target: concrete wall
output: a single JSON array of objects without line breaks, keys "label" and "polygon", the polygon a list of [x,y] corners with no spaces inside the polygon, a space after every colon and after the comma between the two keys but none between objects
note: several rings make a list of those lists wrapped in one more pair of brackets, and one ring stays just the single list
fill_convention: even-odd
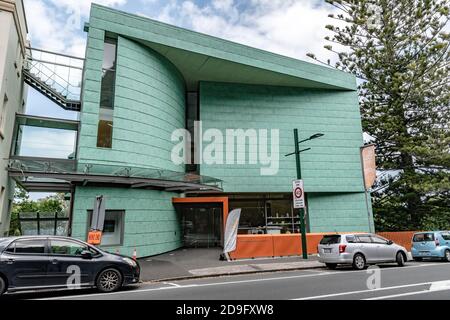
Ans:
[{"label": "concrete wall", "polygon": [[85,77],[83,96],[83,107],[81,115],[81,127],[79,141],[78,159],[80,163],[92,163],[146,167],[153,167],[181,172],[184,172],[184,165],[177,166],[172,163],[170,155],[172,147],[171,134],[175,129],[184,128],[185,124],[185,96],[184,83],[182,78],[168,60],[146,47],[122,37],[118,39],[118,50],[112,149],[96,148],[99,111],[100,92],[104,31],[90,28],[87,51]]},{"label": "concrete wall", "polygon": [[[10,205],[14,195],[14,183],[8,176],[6,169],[7,165],[7,159],[9,158],[16,112],[23,112],[24,98],[26,95],[21,72],[24,56],[23,46],[24,40],[22,37],[26,31],[25,19],[20,1],[16,1],[18,8],[1,0],[0,7],[5,11],[0,11],[0,111],[1,115],[4,119],[4,126],[0,133],[0,236],[6,235],[9,229],[9,215]],[[8,102],[4,104],[5,94]]]},{"label": "concrete wall", "polygon": [[76,187],[76,199],[74,207],[74,219],[72,225],[72,235],[82,240],[86,240],[88,226],[87,222],[88,218],[88,210],[92,210],[96,196],[102,194],[105,198],[107,210],[125,210],[125,222],[124,243],[122,247],[103,248],[115,252],[118,248],[122,254],[131,255],[135,247],[139,257],[155,255],[161,253],[177,249],[182,246],[181,239],[181,223],[177,214],[172,204],[172,197],[178,196],[173,193],[147,190],[112,188]]}]

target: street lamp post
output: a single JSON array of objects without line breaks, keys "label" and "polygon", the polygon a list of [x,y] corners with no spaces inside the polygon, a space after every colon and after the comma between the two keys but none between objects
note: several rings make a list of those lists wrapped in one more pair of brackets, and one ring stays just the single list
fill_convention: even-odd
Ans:
[{"label": "street lamp post", "polygon": [[[311,148],[300,150],[299,145],[304,142],[318,138],[319,138],[325,135],[320,133],[315,134],[309,138],[301,141],[299,141],[298,134],[298,129],[294,129],[295,152],[285,155],[288,156],[295,154],[296,158],[297,179],[300,180],[302,179],[301,168],[300,154],[311,149]],[[301,237],[302,247],[302,254],[304,260],[308,259],[307,246],[306,230],[305,219],[305,208],[299,208],[300,224]],[[305,202],[305,207],[307,204]]]}]

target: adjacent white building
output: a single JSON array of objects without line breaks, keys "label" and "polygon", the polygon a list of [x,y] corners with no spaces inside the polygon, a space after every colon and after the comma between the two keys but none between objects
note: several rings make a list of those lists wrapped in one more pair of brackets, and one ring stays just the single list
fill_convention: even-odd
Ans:
[{"label": "adjacent white building", "polygon": [[8,177],[7,166],[11,148],[16,113],[22,113],[24,109],[26,96],[26,89],[22,77],[22,69],[26,54],[27,40],[27,34],[28,32],[24,7],[22,0],[0,0],[0,237],[8,234],[10,216],[9,215],[10,209],[14,195],[14,182]]}]

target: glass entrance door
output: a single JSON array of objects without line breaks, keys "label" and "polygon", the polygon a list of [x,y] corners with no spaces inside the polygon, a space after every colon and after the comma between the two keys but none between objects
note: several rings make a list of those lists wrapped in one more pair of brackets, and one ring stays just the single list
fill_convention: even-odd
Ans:
[{"label": "glass entrance door", "polygon": [[182,230],[184,246],[194,248],[210,248],[222,246],[222,208],[214,206],[209,206],[205,204],[200,205],[194,205],[184,206],[181,208],[182,220]]}]

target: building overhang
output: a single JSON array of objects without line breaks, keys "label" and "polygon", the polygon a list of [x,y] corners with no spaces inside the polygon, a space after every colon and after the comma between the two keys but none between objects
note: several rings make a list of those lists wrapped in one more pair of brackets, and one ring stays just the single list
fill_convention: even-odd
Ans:
[{"label": "building overhang", "polygon": [[209,177],[188,173],[178,172],[155,168],[143,168],[123,166],[116,166],[85,163],[79,164],[74,160],[16,157],[14,157],[9,160],[8,168],[9,176],[28,191],[65,191],[69,190],[74,186],[101,185],[123,187],[137,189],[153,189],[177,192],[194,192],[203,191],[222,192],[221,180]]},{"label": "building overhang", "polygon": [[356,78],[352,75],[339,70],[287,57],[222,39],[204,34],[192,31],[99,5],[92,4],[90,20],[85,29],[93,28],[104,30],[108,33],[125,37],[138,42],[156,51],[165,57],[176,66],[185,79],[188,90],[197,90],[199,82],[206,81],[294,87],[339,90],[356,90]]}]

